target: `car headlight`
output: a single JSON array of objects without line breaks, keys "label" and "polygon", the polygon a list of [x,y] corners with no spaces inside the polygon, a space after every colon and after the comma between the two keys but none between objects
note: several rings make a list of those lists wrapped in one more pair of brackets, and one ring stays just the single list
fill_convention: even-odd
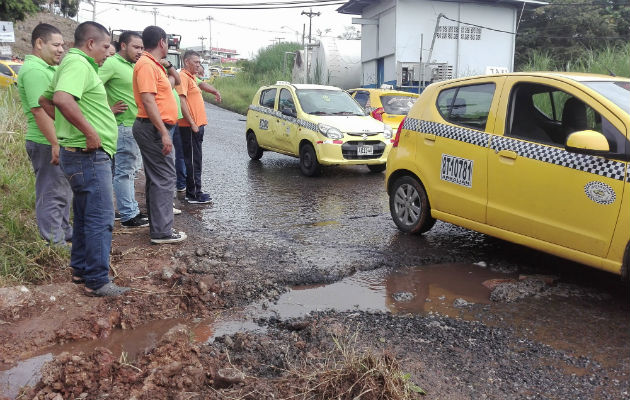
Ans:
[{"label": "car headlight", "polygon": [[391,127],[389,125],[385,124],[384,125],[384,130],[383,135],[385,139],[391,139],[393,135],[393,131]]},{"label": "car headlight", "polygon": [[328,125],[322,124],[318,124],[318,129],[320,133],[329,138],[334,140],[338,139],[342,139],[344,135],[341,131],[334,127]]}]

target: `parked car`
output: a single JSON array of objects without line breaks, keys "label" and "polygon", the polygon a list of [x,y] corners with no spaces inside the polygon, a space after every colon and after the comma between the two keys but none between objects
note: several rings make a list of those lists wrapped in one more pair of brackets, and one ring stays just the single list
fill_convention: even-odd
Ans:
[{"label": "parked car", "polygon": [[278,82],[274,85],[261,87],[254,97],[248,111],[246,136],[248,153],[252,159],[261,159],[264,150],[268,150],[300,158],[300,171],[307,176],[319,175],[321,165],[350,165],[365,164],[373,172],[383,172],[392,141],[392,129],[387,125],[372,118],[344,91],[336,87],[305,84],[292,84],[288,82]]},{"label": "parked car", "polygon": [[359,88],[347,90],[352,96],[373,118],[386,123],[391,126],[394,131],[396,131],[400,123],[407,114],[417,99],[419,95],[415,93],[385,89],[374,89]]},{"label": "parked car", "polygon": [[18,72],[22,65],[22,63],[6,60],[0,60],[0,87],[8,87],[12,85],[17,83]]},{"label": "parked car", "polygon": [[521,73],[474,77],[435,83],[425,89],[397,132],[387,164],[386,181],[392,218],[400,230],[411,233],[427,232],[437,219],[458,225],[627,277],[630,253],[630,79],[579,73]]}]

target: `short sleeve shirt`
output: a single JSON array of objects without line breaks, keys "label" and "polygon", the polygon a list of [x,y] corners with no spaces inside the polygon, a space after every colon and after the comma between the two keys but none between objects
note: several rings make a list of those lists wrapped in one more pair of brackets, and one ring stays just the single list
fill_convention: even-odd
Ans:
[{"label": "short sleeve shirt", "polygon": [[56,70],[55,66],[48,65],[44,60],[34,55],[27,55],[23,65],[18,76],[18,88],[23,110],[27,117],[27,124],[26,140],[41,144],[50,144],[38,127],[31,109],[40,107],[38,102],[39,98],[49,86],[54,74]]},{"label": "short sleeve shirt", "polygon": [[122,100],[128,107],[126,111],[115,115],[118,125],[132,126],[135,120],[138,110],[133,93],[133,74],[134,64],[128,61],[117,53],[115,55],[107,58],[103,65],[99,69],[99,75],[105,86],[109,105],[112,106],[117,102]]},{"label": "short sleeve shirt", "polygon": [[[193,119],[196,125],[202,126],[207,124],[207,117],[205,111],[205,104],[202,95],[202,93],[196,81],[196,77],[192,75],[187,71],[182,69],[180,72],[181,84],[176,87],[179,94],[186,97],[186,103]],[[190,125],[186,119],[183,118],[178,121],[180,126],[188,127]]]},{"label": "short sleeve shirt", "polygon": [[[74,96],[81,112],[100,137],[103,149],[112,157],[116,151],[118,132],[116,121],[107,102],[107,95],[103,83],[98,74],[98,66],[94,60],[82,51],[76,48],[71,48],[63,59],[54,75],[50,85],[44,94],[45,98],[52,99],[55,92],[62,91]],[[84,134],[67,120],[61,113],[57,107],[55,113],[55,125],[56,133],[60,145],[66,147],[73,147],[86,148],[86,139]]]},{"label": "short sleeve shirt", "polygon": [[162,65],[148,52],[144,52],[141,57],[135,65],[133,73],[133,91],[135,100],[138,107],[138,112],[137,116],[141,118],[149,118],[141,99],[141,93],[151,93],[155,94],[156,104],[162,119],[166,123],[173,125],[177,122],[177,107],[170,83],[167,77],[166,71]]},{"label": "short sleeve shirt", "polygon": [[176,88],[173,88],[172,90],[177,106],[177,116],[178,120],[184,117],[181,111],[181,101],[178,93],[177,92]]}]

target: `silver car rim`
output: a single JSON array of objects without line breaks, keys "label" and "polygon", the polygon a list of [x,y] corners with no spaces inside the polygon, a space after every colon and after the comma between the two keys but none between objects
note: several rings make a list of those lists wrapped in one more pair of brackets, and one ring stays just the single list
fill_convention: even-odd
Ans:
[{"label": "silver car rim", "polygon": [[415,225],[420,219],[422,207],[421,204],[420,196],[416,188],[409,184],[403,184],[395,191],[394,204],[394,210],[396,215],[400,222],[404,223],[406,225]]}]

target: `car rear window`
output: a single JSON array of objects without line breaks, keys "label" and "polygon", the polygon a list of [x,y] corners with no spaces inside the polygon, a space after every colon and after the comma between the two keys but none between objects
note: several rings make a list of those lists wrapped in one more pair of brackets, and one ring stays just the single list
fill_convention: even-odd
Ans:
[{"label": "car rear window", "polygon": [[394,95],[381,95],[380,98],[385,113],[389,114],[400,115],[407,115],[410,109],[418,98],[412,96]]},{"label": "car rear window", "polygon": [[496,86],[494,83],[481,84],[457,87],[444,90],[438,95],[437,103],[437,107],[440,113],[445,120],[456,124],[479,130],[485,130],[488,116]]}]

